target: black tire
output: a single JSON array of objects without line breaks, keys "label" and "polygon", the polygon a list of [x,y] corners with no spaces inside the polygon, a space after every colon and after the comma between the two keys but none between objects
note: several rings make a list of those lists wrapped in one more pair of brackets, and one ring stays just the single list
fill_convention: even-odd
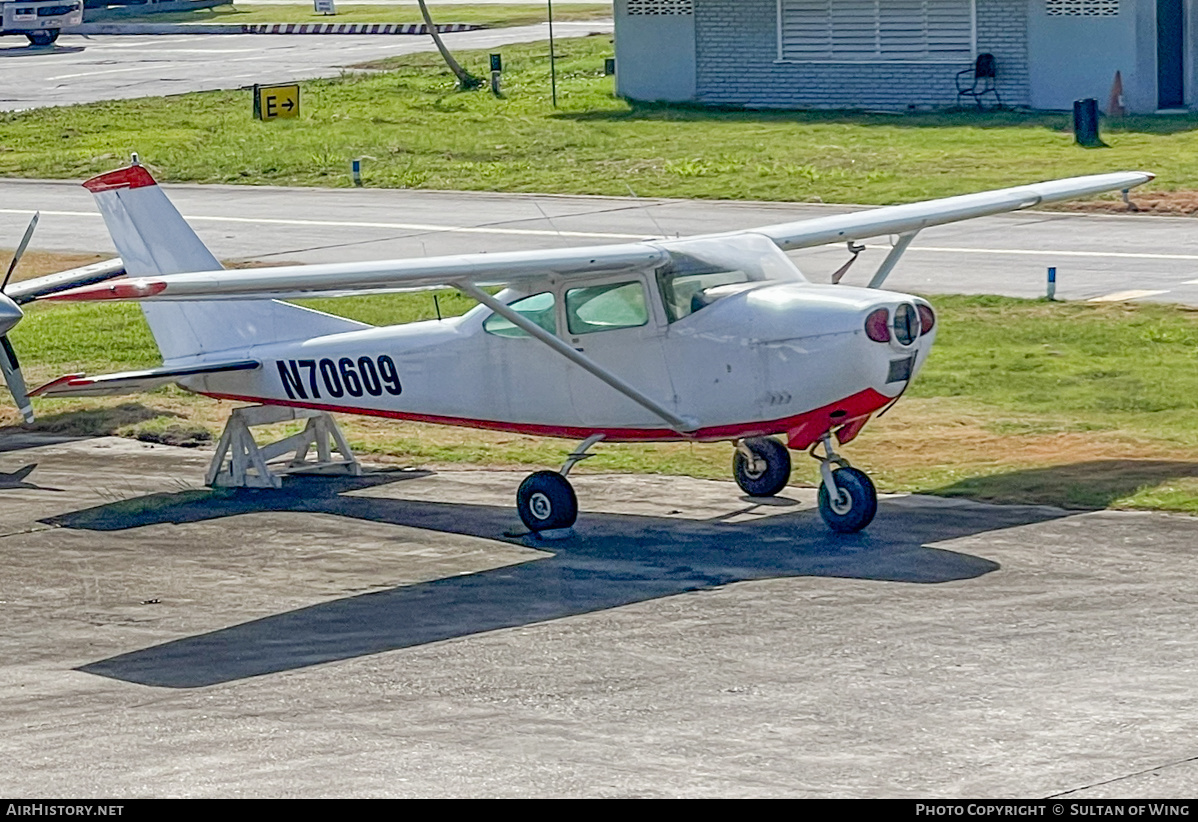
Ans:
[{"label": "black tire", "polygon": [[738,485],[750,496],[763,497],[772,497],[779,493],[789,481],[791,470],[791,461],[789,451],[780,441],[768,437],[746,438],[743,443],[759,460],[765,463],[765,470],[753,471],[751,463],[741,452],[739,448],[734,452],[733,465],[733,475]]},{"label": "black tire", "polygon": [[60,33],[58,29],[48,29],[40,31],[27,33],[26,35],[32,45],[43,46],[53,45]]},{"label": "black tire", "polygon": [[846,467],[833,471],[833,478],[841,493],[849,497],[844,505],[836,505],[839,510],[833,509],[831,496],[825,483],[821,483],[818,494],[818,504],[820,513],[826,523],[832,530],[842,533],[855,533],[866,527],[874,518],[877,508],[877,495],[875,487],[867,475],[857,469]]},{"label": "black tire", "polygon": [[573,525],[577,518],[578,506],[575,492],[566,478],[554,471],[539,471],[532,474],[523,481],[517,493],[517,509],[523,523],[533,532],[567,528]]}]

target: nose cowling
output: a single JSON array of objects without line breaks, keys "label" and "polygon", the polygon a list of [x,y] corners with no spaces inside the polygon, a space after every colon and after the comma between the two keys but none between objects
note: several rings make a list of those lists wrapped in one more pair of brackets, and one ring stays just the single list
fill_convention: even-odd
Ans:
[{"label": "nose cowling", "polygon": [[897,351],[911,349],[926,338],[935,326],[935,315],[929,304],[918,297],[875,289],[802,283],[786,283],[760,288],[746,294],[745,298],[753,309],[755,338],[765,341],[804,338],[813,339],[830,335],[864,335],[874,342],[888,344]]}]

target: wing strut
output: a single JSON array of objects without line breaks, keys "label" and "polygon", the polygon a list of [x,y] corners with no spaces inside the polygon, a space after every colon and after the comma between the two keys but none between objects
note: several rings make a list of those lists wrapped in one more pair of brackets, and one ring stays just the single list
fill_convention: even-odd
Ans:
[{"label": "wing strut", "polygon": [[880,288],[885,280],[892,271],[907,248],[918,233],[918,230],[900,234],[897,241],[879,267],[866,287],[875,289]]},{"label": "wing strut", "polygon": [[616,390],[661,418],[674,430],[685,433],[696,430],[699,424],[693,419],[680,417],[599,365],[557,337],[496,299],[472,283],[455,282],[454,287],[473,298],[590,373]]}]

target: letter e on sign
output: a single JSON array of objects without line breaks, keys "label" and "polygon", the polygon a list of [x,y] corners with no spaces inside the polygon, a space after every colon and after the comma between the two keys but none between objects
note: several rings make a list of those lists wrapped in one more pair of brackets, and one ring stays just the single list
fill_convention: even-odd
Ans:
[{"label": "letter e on sign", "polygon": [[258,119],[267,120],[298,117],[300,109],[300,94],[298,85],[277,85],[275,86],[256,86],[255,113]]}]

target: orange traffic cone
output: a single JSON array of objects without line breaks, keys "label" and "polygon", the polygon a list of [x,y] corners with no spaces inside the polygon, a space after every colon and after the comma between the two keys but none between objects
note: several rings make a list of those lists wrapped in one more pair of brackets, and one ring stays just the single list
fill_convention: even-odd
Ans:
[{"label": "orange traffic cone", "polygon": [[1120,72],[1116,71],[1108,102],[1107,115],[1111,117],[1121,117],[1127,114],[1124,104],[1123,93],[1123,86]]}]

